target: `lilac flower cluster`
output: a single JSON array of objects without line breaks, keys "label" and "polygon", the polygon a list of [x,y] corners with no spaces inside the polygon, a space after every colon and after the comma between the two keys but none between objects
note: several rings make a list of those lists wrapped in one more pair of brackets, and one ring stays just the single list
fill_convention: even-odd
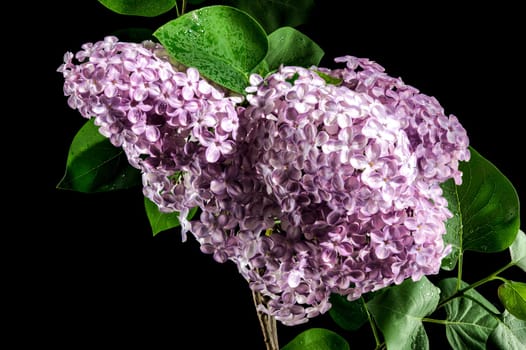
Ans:
[{"label": "lilac flower cluster", "polygon": [[[69,52],[64,55],[64,63],[57,69],[65,76],[64,93],[67,97],[70,108],[77,109],[84,118],[93,118],[101,134],[109,138],[112,144],[124,150],[131,165],[141,170],[143,175],[144,194],[166,212],[181,211],[184,215],[191,208],[199,205],[192,193],[187,193],[181,173],[199,169],[201,163],[212,164],[235,153],[234,139],[238,121],[236,105],[243,100],[238,96],[226,97],[224,91],[201,78],[196,68],[177,69],[177,63],[171,61],[165,49],[151,41],[140,44],[121,42],[114,36],[108,36],[102,41],[84,44],[75,56]],[[73,62],[74,57],[79,63]]]},{"label": "lilac flower cluster", "polygon": [[[444,245],[445,221],[451,216],[439,184],[450,178],[461,184],[458,162],[469,160],[468,137],[455,116],[446,116],[438,101],[386,74],[381,66],[368,60],[348,56],[335,59],[346,66],[340,69],[284,67],[266,77],[251,75],[245,102],[208,82],[194,69],[175,66],[160,45],[121,43],[109,36],[102,43],[86,44],[76,57],[80,64],[73,64],[73,55],[68,53],[60,69],[65,79],[64,91],[70,105],[87,118],[93,117],[101,132],[126,151],[129,161],[143,172],[144,194],[166,212],[180,211],[183,235],[190,231],[201,245],[201,250],[220,262],[233,261],[252,289],[264,295],[267,300],[260,308],[288,326],[301,323],[331,308],[329,297],[333,292],[353,300],[370,291],[438,272],[442,258],[449,253],[450,247]],[[186,214],[194,206],[201,208],[199,220],[185,220]],[[332,85],[323,78],[327,75],[340,82]]]},{"label": "lilac flower cluster", "polygon": [[[416,281],[425,275],[438,273],[442,259],[451,249],[444,246],[445,221],[451,216],[439,184],[452,177],[458,184],[462,181],[457,162],[469,160],[468,137],[455,116],[446,117],[437,101],[383,72],[383,68],[368,60],[342,56],[336,60],[347,64],[345,68],[331,71],[323,68],[282,67],[279,71],[265,78],[252,76],[247,98],[250,105],[243,113],[249,124],[239,133],[249,146],[248,152],[253,158],[258,180],[265,184],[265,190],[277,204],[280,211],[271,235],[262,237],[254,256],[248,261],[238,261],[241,270],[257,290],[270,297],[266,310],[287,324],[296,324],[327,310],[330,293],[342,294],[353,300],[368,292],[399,283],[409,277]],[[340,79],[340,85],[327,84],[318,72]]]}]

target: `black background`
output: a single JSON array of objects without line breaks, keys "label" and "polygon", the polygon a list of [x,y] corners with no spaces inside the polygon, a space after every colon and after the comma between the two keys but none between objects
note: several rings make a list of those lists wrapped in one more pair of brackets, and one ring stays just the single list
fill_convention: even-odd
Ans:
[{"label": "black background", "polygon": [[[235,349],[264,349],[248,286],[231,263],[219,264],[200,252],[193,238],[183,244],[176,229],[153,237],[143,209],[141,189],[88,195],[54,188],[63,175],[69,145],[76,132],[85,121],[78,112],[70,110],[62,93],[62,75],[56,72],[66,51],[78,51],[83,43],[101,40],[105,36],[125,27],[149,27],[153,30],[173,17],[174,13],[151,19],[121,16],[110,12],[93,0],[63,4],[49,3],[36,16],[41,19],[29,27],[31,34],[16,51],[25,58],[28,75],[17,90],[23,98],[15,115],[16,130],[24,130],[22,143],[30,148],[14,155],[18,148],[8,152],[11,158],[4,172],[10,180],[6,186],[8,192],[17,194],[11,209],[20,219],[8,215],[5,219],[17,222],[14,231],[22,248],[5,268],[13,275],[15,296],[10,305],[14,311],[11,323],[21,344],[35,340],[59,348],[135,346],[150,349],[222,348]],[[298,28],[318,43],[327,52],[321,64],[330,68],[334,57],[348,54],[372,59],[383,65],[390,75],[402,77],[405,82],[438,99],[448,114],[456,114],[468,132],[472,146],[493,163],[511,180],[522,199],[525,191],[521,168],[524,158],[522,119],[524,115],[524,56],[519,50],[523,44],[517,8],[482,5],[461,9],[459,5],[391,5],[387,7],[375,2],[358,2],[344,6],[345,1],[318,1],[309,22]],[[465,280],[472,282],[503,265],[508,253],[485,255],[467,253]],[[307,327],[328,327],[345,335],[326,314],[298,327],[279,326],[280,343],[284,345]],[[363,331],[350,337],[351,348],[375,348],[369,330],[365,326]],[[442,348],[445,334],[442,327],[428,327],[434,349]],[[494,296],[496,283],[482,290]],[[23,175],[14,181],[21,165]]]}]

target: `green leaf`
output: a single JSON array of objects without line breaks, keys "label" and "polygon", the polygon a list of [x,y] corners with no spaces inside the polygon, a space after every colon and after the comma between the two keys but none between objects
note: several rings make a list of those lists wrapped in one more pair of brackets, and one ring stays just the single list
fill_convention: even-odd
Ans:
[{"label": "green leaf", "polygon": [[526,234],[522,231],[520,229],[516,237],[516,238],[510,247],[510,251],[511,259],[513,263],[524,271],[526,271]]},{"label": "green leaf", "polygon": [[[446,234],[443,239],[446,244],[450,244],[452,248],[451,252],[445,257],[443,259],[441,263],[441,268],[445,270],[450,271],[454,269],[456,265],[463,247],[462,246],[462,242],[463,232],[461,208],[458,195],[459,189],[452,178],[441,185],[443,192],[443,196],[448,200],[448,208],[454,216],[446,221]],[[467,180],[465,175],[463,175],[463,184]]]},{"label": "green leaf", "polygon": [[[471,288],[462,296],[452,299],[445,304],[445,308],[447,316],[446,331],[446,335],[450,345],[454,349],[485,349],[485,345],[490,335],[498,325],[498,319],[491,313],[498,313],[498,310],[486,299],[480,294]],[[457,278],[447,278],[438,283],[442,293],[440,298],[444,300],[454,294],[456,291]],[[467,287],[467,283],[461,282],[461,288]]]},{"label": "green leaf", "polygon": [[176,0],[154,0],[156,1],[148,0],[97,0],[103,5],[114,12],[125,15],[129,15],[149,17],[155,17],[171,10],[176,4]]},{"label": "green leaf", "polygon": [[526,322],[518,319],[506,311],[502,315],[502,320],[499,320],[499,324],[491,334],[488,343],[493,350],[495,348],[501,350],[523,349],[526,342]]},{"label": "green leaf", "polygon": [[463,173],[461,186],[456,186],[453,181],[449,180],[442,185],[444,196],[448,201],[449,207],[454,216],[446,225],[447,233],[444,238],[444,242],[452,244],[453,250],[452,255],[446,258],[443,267],[447,269],[452,269],[456,263],[460,251],[470,250],[481,252],[497,252],[508,248],[513,242],[519,229],[519,200],[516,190],[507,178],[492,164],[471,147],[471,158],[469,162],[461,162],[459,168]]},{"label": "green leaf", "polygon": [[[153,236],[155,236],[159,233],[180,226],[179,216],[179,212],[164,213],[158,210],[158,206],[146,197],[144,197],[144,204],[146,213],[152,230]],[[197,207],[191,209],[187,217],[188,221],[194,216],[197,211]]]},{"label": "green leaf", "polygon": [[149,220],[152,231],[154,236],[161,232],[169,229],[178,227],[180,225],[179,218],[179,212],[164,213],[159,211],[158,206],[146,197],[144,197],[144,204],[147,216]]},{"label": "green leaf", "polygon": [[270,70],[278,69],[281,64],[292,66],[297,66],[308,67],[319,64],[324,54],[324,52],[317,44],[304,34],[291,27],[283,27],[274,31],[268,36],[269,48],[267,55],[265,59],[269,66]]},{"label": "green leaf", "polygon": [[295,27],[301,24],[306,23],[310,16],[314,7],[314,0],[227,0],[226,3],[247,12],[259,21],[268,33],[269,33],[280,27],[287,26]]},{"label": "green leaf", "polygon": [[98,126],[94,126],[94,119],[90,119],[77,133],[70,146],[67,161],[65,174],[58,184],[56,188],[63,189],[73,190],[81,192],[102,192],[114,190],[130,188],[141,184],[141,176],[139,171],[129,165],[126,155],[121,148],[113,146],[107,138],[99,133]]},{"label": "green leaf", "polygon": [[396,286],[388,287],[384,293],[379,294],[366,304],[384,335],[386,344],[389,350],[405,349],[429,349],[429,341],[423,325],[422,320],[425,316],[431,313],[436,309],[439,298],[439,289],[432,284],[425,276],[420,281],[414,282],[410,279],[405,280],[402,284]]},{"label": "green leaf", "polygon": [[348,350],[350,349],[349,345],[345,339],[336,333],[327,329],[319,328],[311,328],[301,333],[280,350]]},{"label": "green leaf", "polygon": [[500,300],[508,312],[510,313],[519,319],[526,321],[526,283],[511,281],[509,281],[499,286],[498,291],[498,295]]},{"label": "green leaf", "polygon": [[205,7],[189,12],[163,25],[155,31],[154,35],[173,57],[185,66],[197,68],[202,75],[222,86],[239,93],[244,94],[250,72],[264,59],[268,49],[268,43],[266,34],[262,27],[250,16],[242,11],[231,7],[218,5]]},{"label": "green leaf", "polygon": [[329,312],[330,315],[337,325],[347,331],[354,331],[359,329],[368,320],[364,302],[362,298],[352,301],[348,301],[344,296],[336,294],[331,294],[330,301],[332,306]]}]

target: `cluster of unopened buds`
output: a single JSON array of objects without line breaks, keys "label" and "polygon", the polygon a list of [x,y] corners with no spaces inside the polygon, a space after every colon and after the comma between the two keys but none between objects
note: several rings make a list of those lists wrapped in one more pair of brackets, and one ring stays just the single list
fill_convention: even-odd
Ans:
[{"label": "cluster of unopened buds", "polygon": [[[445,222],[451,215],[439,184],[451,178],[459,185],[462,178],[457,164],[470,158],[467,133],[454,115],[446,116],[438,101],[386,74],[381,66],[369,60],[348,56],[335,59],[343,68],[283,66],[267,76],[252,75],[245,96],[235,95],[200,76],[198,70],[177,65],[159,44],[119,42],[116,37],[107,37],[103,41],[87,44],[75,55],[68,53],[59,69],[65,78],[64,91],[70,107],[78,110],[86,118],[93,118],[100,131],[117,147],[122,147],[132,165],[141,171],[144,195],[157,204],[162,212],[180,212],[182,236],[193,233],[203,252],[211,254],[218,262],[233,261],[252,289],[266,297],[261,309],[287,325],[299,324],[330,309],[329,295],[337,293],[353,301],[364,294],[411,278],[416,281],[425,275],[438,273],[442,259],[451,249],[444,244]],[[186,221],[187,213],[198,206],[200,216]]]}]

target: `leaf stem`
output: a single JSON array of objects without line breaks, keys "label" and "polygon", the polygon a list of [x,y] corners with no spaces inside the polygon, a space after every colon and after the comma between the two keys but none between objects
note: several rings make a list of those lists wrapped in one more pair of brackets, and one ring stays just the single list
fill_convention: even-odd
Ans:
[{"label": "leaf stem", "polygon": [[180,12],[178,6],[177,1],[175,1],[175,7],[176,13],[176,17],[179,17],[180,16]]},{"label": "leaf stem", "polygon": [[187,0],[182,0],[181,13],[182,16],[185,13],[187,4]]},{"label": "leaf stem", "polygon": [[[441,302],[437,307],[437,309],[441,307],[451,300],[464,295],[468,291],[472,289],[476,288],[486,283],[496,279],[503,280],[503,279],[497,275],[516,264],[513,262],[509,262],[508,264],[497,270],[486,277],[465,287],[461,289],[459,288],[461,280],[459,279],[457,282],[457,291],[452,295]],[[461,259],[459,259],[459,270],[460,266]]]},{"label": "leaf stem", "polygon": [[457,273],[457,281],[455,291],[458,293],[461,287],[462,276],[463,266],[463,252],[461,248],[459,252],[459,253]]},{"label": "leaf stem", "polygon": [[375,340],[376,346],[375,350],[376,349],[380,349],[382,345],[382,343],[375,323],[369,311],[366,303],[363,297],[362,296],[361,300],[365,309],[370,326]]},{"label": "leaf stem", "polygon": [[464,292],[470,289],[475,288],[476,288],[481,285],[495,279],[500,279],[500,277],[498,277],[499,274],[509,268],[515,265],[515,263],[513,262],[509,262],[508,264],[497,270],[485,278],[482,279],[466,287],[462,290]]},{"label": "leaf stem", "polygon": [[279,350],[277,328],[276,321],[274,317],[265,313],[258,308],[259,305],[265,305],[266,302],[264,296],[258,292],[252,291],[253,300],[255,305],[258,318],[263,334],[265,345],[267,350]]}]

